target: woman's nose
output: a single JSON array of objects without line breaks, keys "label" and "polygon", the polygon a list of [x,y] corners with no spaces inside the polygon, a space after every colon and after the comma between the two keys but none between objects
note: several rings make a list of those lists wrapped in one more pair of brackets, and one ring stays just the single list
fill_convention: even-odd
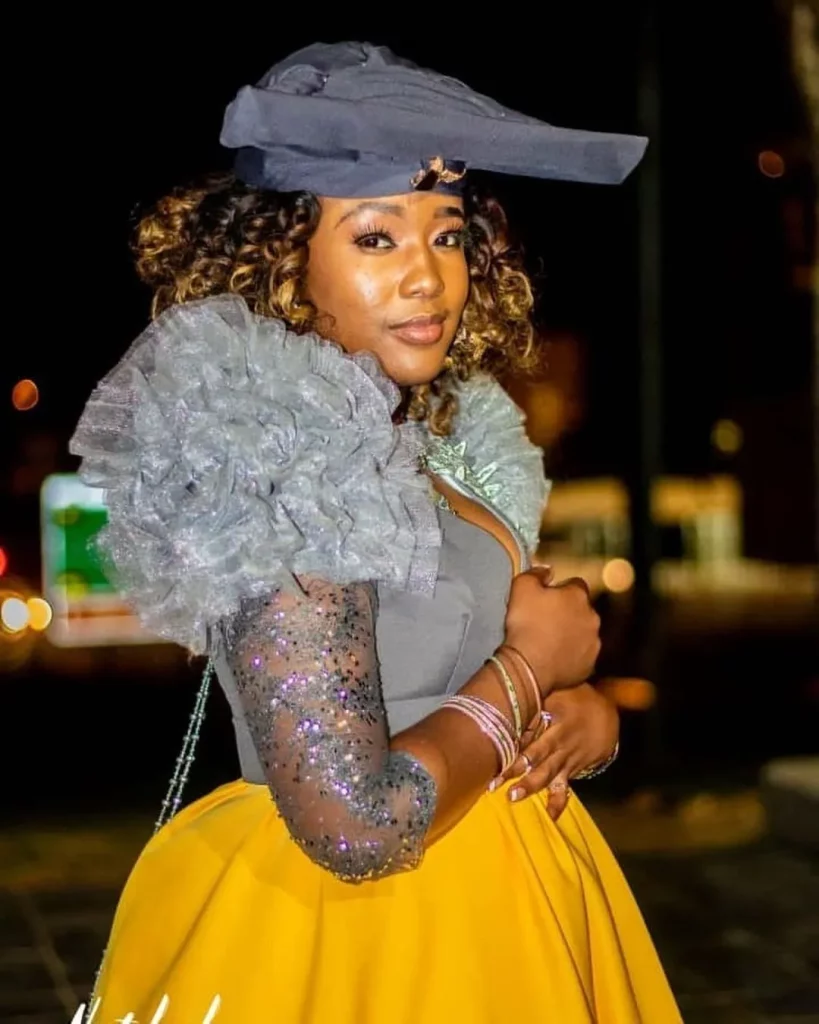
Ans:
[{"label": "woman's nose", "polygon": [[434,298],[441,294],[444,289],[444,280],[439,268],[435,253],[425,246],[416,251],[408,263],[401,285],[401,293],[403,297],[411,298],[415,297]]}]

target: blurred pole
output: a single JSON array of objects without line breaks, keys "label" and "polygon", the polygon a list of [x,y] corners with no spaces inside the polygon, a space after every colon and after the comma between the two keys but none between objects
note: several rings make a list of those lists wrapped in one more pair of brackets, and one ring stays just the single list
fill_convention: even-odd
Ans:
[{"label": "blurred pole", "polygon": [[813,353],[812,382],[814,479],[815,555],[819,564],[819,4],[818,0],[792,0],[785,7],[790,23],[791,49],[793,71],[805,104],[812,141],[811,151],[814,182],[814,218],[811,278],[813,313]]},{"label": "blurred pole", "polygon": [[[653,585],[653,571],[660,555],[659,532],[652,516],[652,493],[654,482],[662,472],[663,406],[662,367],[662,249],[660,132],[661,126],[661,105],[659,0],[641,0],[641,52],[638,94],[639,129],[650,139],[647,154],[640,171],[638,206],[639,264],[639,297],[637,387],[637,433],[635,457],[628,483],[630,496],[631,554],[635,572],[633,596],[635,667],[640,675],[657,683],[661,700],[661,655],[657,600]],[[644,756],[647,781],[656,781],[661,772],[662,748],[659,702],[647,713]]]},{"label": "blurred pole", "polygon": [[648,613],[653,606],[652,572],[659,555],[659,539],[651,512],[651,494],[654,480],[660,475],[662,467],[662,409],[661,316],[662,260],[661,245],[660,94],[658,47],[658,0],[643,0],[641,62],[638,102],[640,129],[650,139],[647,154],[640,172],[640,189],[638,201],[639,265],[638,375],[637,388],[638,418],[638,451],[631,493],[632,556],[635,570],[635,601]]}]

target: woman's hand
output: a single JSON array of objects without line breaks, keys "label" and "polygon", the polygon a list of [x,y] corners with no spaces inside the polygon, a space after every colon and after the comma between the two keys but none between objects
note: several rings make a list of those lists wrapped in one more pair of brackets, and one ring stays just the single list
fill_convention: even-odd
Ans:
[{"label": "woman's hand", "polygon": [[[516,762],[500,777],[501,781],[521,777],[519,782],[509,792],[510,799],[520,800],[544,789],[549,789],[548,813],[555,821],[565,808],[569,796],[568,781],[577,773],[603,761],[611,755],[619,736],[619,717],[615,705],[587,682],[571,689],[556,691],[542,705],[553,716],[550,725],[524,746]],[[531,765],[528,771],[525,757]]]},{"label": "woman's hand", "polygon": [[544,568],[534,568],[515,577],[512,583],[505,622],[505,642],[522,654],[533,669],[542,698],[546,698],[552,690],[576,686],[591,675],[600,650],[599,628],[600,620],[590,601],[588,587],[582,579],[574,578],[553,585],[551,570]]}]

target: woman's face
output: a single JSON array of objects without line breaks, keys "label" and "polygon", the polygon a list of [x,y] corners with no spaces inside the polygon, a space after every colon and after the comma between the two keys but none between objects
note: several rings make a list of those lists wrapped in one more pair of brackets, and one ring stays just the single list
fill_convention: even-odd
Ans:
[{"label": "woman's face", "polygon": [[456,332],[468,294],[469,276],[463,245],[464,216],[461,198],[428,192],[371,199],[321,198],[321,217],[310,243],[307,276],[308,295],[320,314],[317,329],[324,336],[341,344],[350,353],[366,350],[375,354],[387,375],[401,387],[429,382],[438,375]]}]

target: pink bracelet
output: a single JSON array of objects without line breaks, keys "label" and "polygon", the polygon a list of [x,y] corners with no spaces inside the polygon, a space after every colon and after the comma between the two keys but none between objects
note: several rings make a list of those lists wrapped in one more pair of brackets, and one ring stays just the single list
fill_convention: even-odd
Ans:
[{"label": "pink bracelet", "polygon": [[441,708],[447,708],[460,712],[473,720],[492,743],[497,753],[502,773],[517,759],[518,747],[507,722],[503,715],[493,704],[478,697],[460,694],[456,694],[449,697],[442,703]]}]

